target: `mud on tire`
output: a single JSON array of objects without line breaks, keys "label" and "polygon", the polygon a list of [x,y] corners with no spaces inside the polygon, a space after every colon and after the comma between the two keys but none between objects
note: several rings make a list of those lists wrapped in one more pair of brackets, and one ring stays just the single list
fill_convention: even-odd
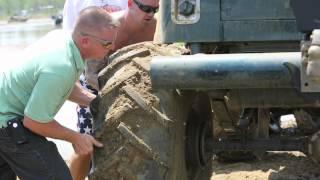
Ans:
[{"label": "mud on tire", "polygon": [[[94,156],[94,172],[90,177],[91,180],[121,180],[209,180],[211,175],[211,156],[207,157],[196,162],[198,158],[188,158],[189,154],[186,151],[189,142],[196,142],[195,148],[197,153],[199,139],[188,138],[188,133],[186,133],[188,117],[191,113],[195,116],[202,113],[205,108],[195,108],[191,111],[189,110],[193,107],[191,99],[200,99],[186,93],[182,95],[175,90],[153,90],[151,84],[149,70],[150,72],[150,61],[152,57],[157,55],[166,56],[176,56],[188,52],[183,48],[172,45],[155,45],[151,43],[141,43],[126,47],[118,51],[109,58],[113,62],[99,73],[99,84],[101,88],[97,99],[92,104],[91,108],[94,118],[94,127],[95,137],[105,145],[100,149],[95,149]],[[199,128],[199,132],[209,117],[201,117]],[[190,133],[193,137],[192,125]]]}]

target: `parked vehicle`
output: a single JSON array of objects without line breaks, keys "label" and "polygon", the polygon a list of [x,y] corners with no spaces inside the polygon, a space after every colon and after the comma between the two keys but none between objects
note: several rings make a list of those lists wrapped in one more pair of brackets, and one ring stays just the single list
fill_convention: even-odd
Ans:
[{"label": "parked vehicle", "polygon": [[29,16],[28,11],[24,10],[21,11],[17,13],[16,13],[9,18],[8,22],[26,22],[29,18]]},{"label": "parked vehicle", "polygon": [[55,25],[58,26],[62,24],[63,20],[63,16],[61,12],[57,13],[59,14],[54,15],[51,17],[53,20]]}]

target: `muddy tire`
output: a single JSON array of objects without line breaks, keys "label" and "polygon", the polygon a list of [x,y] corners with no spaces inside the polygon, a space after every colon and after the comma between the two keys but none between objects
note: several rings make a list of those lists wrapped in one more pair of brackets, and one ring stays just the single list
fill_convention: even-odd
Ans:
[{"label": "muddy tire", "polygon": [[204,134],[199,138],[193,138],[193,126],[188,126],[188,122],[194,123],[194,121],[188,121],[189,115],[195,116],[197,115],[202,118],[196,127],[198,132],[203,132],[204,128],[210,126],[208,119],[200,115],[205,108],[195,108],[194,103],[198,98],[190,93],[184,93],[183,95],[176,90],[153,90],[151,84],[149,71],[151,57],[158,55],[167,56],[176,56],[188,52],[183,48],[172,45],[155,45],[151,43],[141,43],[126,47],[113,54],[109,59],[113,62],[99,73],[99,82],[101,89],[98,97],[92,104],[91,108],[94,118],[94,127],[95,137],[104,144],[103,148],[95,149],[94,156],[94,172],[90,177],[91,180],[183,180],[209,180],[211,175],[211,164],[212,158],[209,154],[203,154],[202,159],[190,155],[193,151],[190,146],[194,147],[196,153],[204,153],[199,151],[198,143],[205,138]]}]

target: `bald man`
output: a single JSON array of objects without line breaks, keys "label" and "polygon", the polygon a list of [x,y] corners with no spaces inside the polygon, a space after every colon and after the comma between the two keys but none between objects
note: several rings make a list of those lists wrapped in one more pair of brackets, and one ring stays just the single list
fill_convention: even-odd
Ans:
[{"label": "bald man", "polygon": [[80,104],[89,105],[92,100],[95,96],[81,93],[81,91],[73,90],[74,83],[77,81],[84,68],[84,62],[91,59],[100,60],[114,48],[112,41],[114,39],[116,22],[108,13],[100,8],[90,7],[85,9],[81,12],[72,34],[61,31],[55,31],[51,32],[39,41],[25,50],[18,65],[0,73],[0,179],[15,180],[17,175],[20,179],[31,180],[41,179],[42,180],[71,180],[72,178],[68,168],[58,151],[54,143],[47,141],[45,137],[60,139],[72,143],[75,152],[81,155],[91,154],[93,150],[94,146],[100,147],[104,146],[96,140],[91,135],[81,134],[65,127],[64,127],[54,120],[54,116],[68,97]]}]

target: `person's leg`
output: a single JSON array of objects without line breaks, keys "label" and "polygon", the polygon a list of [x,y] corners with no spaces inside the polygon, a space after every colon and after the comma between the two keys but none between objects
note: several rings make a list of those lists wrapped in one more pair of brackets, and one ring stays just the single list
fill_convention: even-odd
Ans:
[{"label": "person's leg", "polygon": [[[81,156],[74,153],[71,158],[70,162],[69,167],[73,180],[84,180],[87,175],[89,174],[91,159],[91,155],[81,155]],[[78,122],[77,127],[78,125],[78,131],[83,134],[91,134],[92,128],[92,117],[90,112],[88,108],[86,107],[82,107],[78,106],[77,109],[78,118]]]},{"label": "person's leg", "polygon": [[3,180],[1,179],[6,180],[16,180],[16,178],[17,178],[15,173],[14,172],[8,164],[9,163],[5,162],[0,156],[0,179]]},{"label": "person's leg", "polygon": [[11,168],[20,179],[25,180],[53,180],[51,179],[60,180],[72,180],[70,172],[66,164],[59,153],[56,146],[53,142],[47,141],[46,138],[37,135],[25,129],[25,134],[27,138],[27,143],[21,144],[17,144],[11,137],[6,142],[2,141],[0,145],[0,154],[4,161],[8,163]]},{"label": "person's leg", "polygon": [[[91,159],[91,155],[82,156],[75,154],[73,154],[70,161],[69,167],[73,180],[84,180],[86,176],[88,176],[90,169]],[[77,109],[77,113],[78,123],[77,121],[78,132],[82,133],[83,134],[92,134],[92,123],[93,119],[89,107],[78,106]],[[97,94],[97,91],[95,90],[87,84],[83,74],[80,78],[80,83],[83,88],[92,92],[93,93]]]},{"label": "person's leg", "polygon": [[91,160],[91,156],[90,155],[84,156],[80,156],[76,154],[73,154],[73,155],[70,162],[69,167],[73,180],[83,180],[87,177],[89,173]]}]

